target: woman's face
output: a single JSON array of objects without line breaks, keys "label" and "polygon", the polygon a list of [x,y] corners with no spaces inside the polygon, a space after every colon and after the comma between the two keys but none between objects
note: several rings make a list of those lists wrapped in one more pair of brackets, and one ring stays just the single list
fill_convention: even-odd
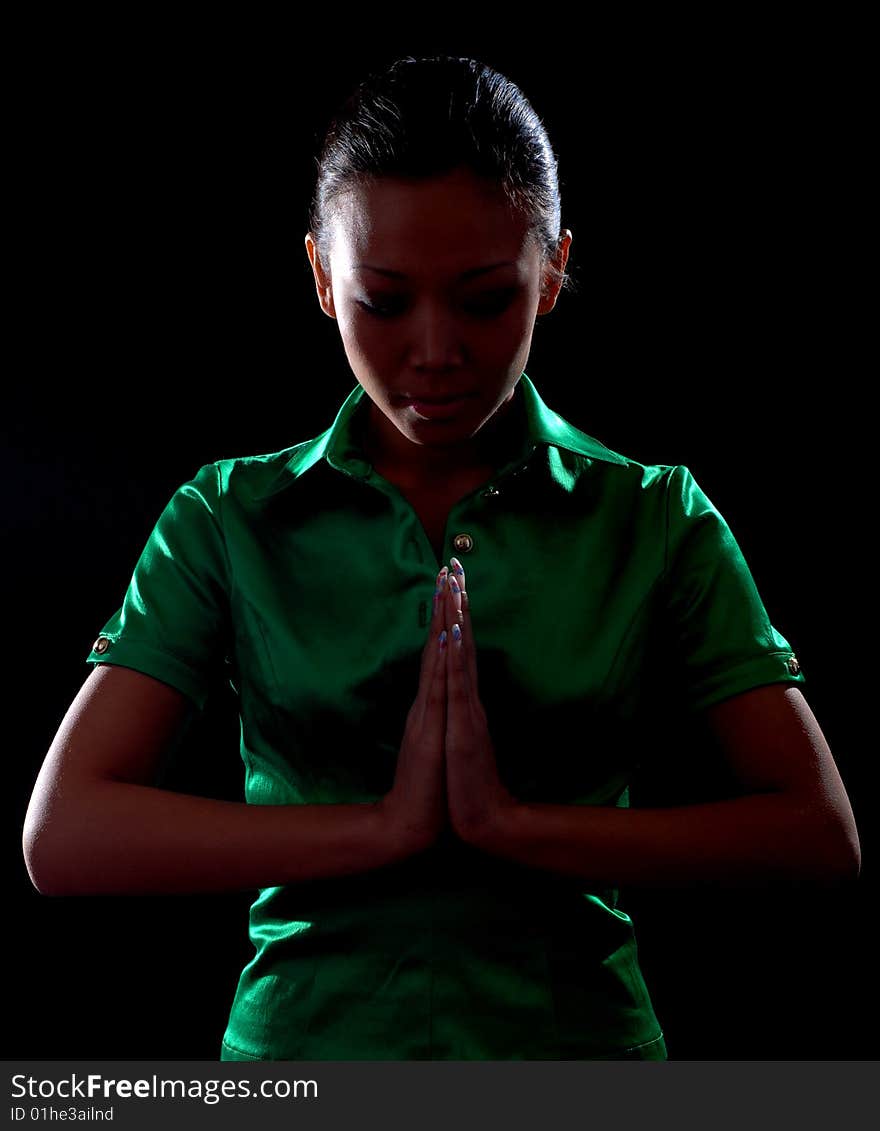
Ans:
[{"label": "woman's face", "polygon": [[[536,315],[552,310],[561,285],[542,269],[539,247],[527,234],[527,220],[511,211],[500,189],[464,169],[428,180],[383,178],[338,197],[331,228],[329,263],[320,263],[311,233],[305,239],[322,309],[337,321],[350,367],[381,415],[374,414],[374,424],[392,450],[406,458],[409,444],[444,449],[464,446],[502,406],[509,402],[528,358]],[[563,270],[572,234],[566,230],[554,263]]]}]

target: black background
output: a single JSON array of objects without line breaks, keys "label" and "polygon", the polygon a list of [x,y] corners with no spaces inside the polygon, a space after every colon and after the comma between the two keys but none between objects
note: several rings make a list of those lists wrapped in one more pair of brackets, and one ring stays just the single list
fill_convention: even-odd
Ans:
[{"label": "black background", "polygon": [[[323,431],[354,382],[334,323],[320,312],[303,244],[318,141],[330,111],[364,72],[401,54],[447,51],[478,56],[516,80],[545,122],[559,160],[564,224],[575,234],[569,264],[581,288],[537,324],[527,371],[550,406],[612,448],[644,463],[686,464],[732,526],[772,619],[802,660],[808,700],[829,741],[855,810],[865,859],[859,884],[831,892],[622,891],[620,904],[634,917],[643,968],[673,1059],[861,1059],[876,1056],[877,989],[867,908],[874,890],[872,786],[876,746],[865,707],[875,667],[867,624],[875,577],[866,543],[873,521],[865,410],[867,119],[859,28],[822,24],[639,24],[624,16],[613,26],[587,21],[577,33],[561,23],[483,35],[455,28],[432,35],[328,27],[105,25],[77,20],[18,32],[6,172],[14,194],[10,369],[3,424],[7,658],[7,870],[5,1057],[215,1058],[240,969],[251,956],[246,913],[254,892],[168,897],[46,898],[31,886],[21,854],[20,829],[37,770],[88,669],[84,661],[95,635],[119,605],[144,542],[170,494],[208,460],[280,449]],[[220,797],[242,797],[237,718],[231,693],[213,699],[172,766],[169,787]],[[713,780],[713,767],[664,738],[670,772],[634,790],[634,803],[666,803]]]}]

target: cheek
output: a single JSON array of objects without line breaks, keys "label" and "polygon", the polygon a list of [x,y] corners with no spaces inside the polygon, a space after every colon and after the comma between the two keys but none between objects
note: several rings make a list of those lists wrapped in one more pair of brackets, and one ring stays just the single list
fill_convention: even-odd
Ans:
[{"label": "cheek", "polygon": [[348,349],[365,356],[372,356],[388,352],[391,345],[400,338],[400,332],[393,325],[372,319],[367,315],[354,315],[338,322],[340,331]]},{"label": "cheek", "polygon": [[497,362],[518,357],[528,345],[534,320],[529,318],[523,311],[511,313],[510,317],[499,321],[495,326],[474,339],[475,352],[489,360]]},{"label": "cheek", "polygon": [[394,351],[394,335],[380,332],[373,327],[365,327],[356,319],[338,325],[345,353],[352,367],[359,376],[381,371],[387,364]]}]

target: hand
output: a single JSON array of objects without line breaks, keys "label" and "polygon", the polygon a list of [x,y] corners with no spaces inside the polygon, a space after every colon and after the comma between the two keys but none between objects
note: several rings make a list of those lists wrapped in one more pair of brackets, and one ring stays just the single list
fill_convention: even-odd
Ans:
[{"label": "hand", "polygon": [[458,559],[451,558],[452,572],[444,592],[444,610],[447,633],[446,662],[446,725],[445,729],[446,787],[451,824],[458,835],[466,841],[475,842],[505,810],[518,804],[500,780],[486,714],[479,697],[475,641],[471,626],[469,598],[465,586],[465,573]]},{"label": "hand", "polygon": [[444,623],[448,567],[443,566],[437,577],[432,615],[426,642],[423,648],[417,694],[408,714],[391,791],[376,804],[389,822],[392,836],[407,853],[422,851],[435,841],[448,820],[445,780],[444,745],[446,718],[446,649],[438,643]]}]

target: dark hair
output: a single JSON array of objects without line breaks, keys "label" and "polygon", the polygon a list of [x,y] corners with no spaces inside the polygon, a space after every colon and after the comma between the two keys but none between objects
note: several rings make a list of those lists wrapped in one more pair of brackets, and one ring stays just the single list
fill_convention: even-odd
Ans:
[{"label": "dark hair", "polygon": [[328,263],[329,243],[327,220],[334,199],[349,188],[381,176],[428,178],[465,166],[477,174],[500,184],[512,206],[529,219],[529,231],[540,247],[546,268],[572,290],[575,285],[571,277],[548,262],[560,239],[560,199],[556,159],[542,121],[516,84],[489,66],[473,58],[437,55],[426,57],[404,56],[364,79],[340,106],[327,129],[317,160],[317,181],[309,212],[310,229],[323,262]]}]

